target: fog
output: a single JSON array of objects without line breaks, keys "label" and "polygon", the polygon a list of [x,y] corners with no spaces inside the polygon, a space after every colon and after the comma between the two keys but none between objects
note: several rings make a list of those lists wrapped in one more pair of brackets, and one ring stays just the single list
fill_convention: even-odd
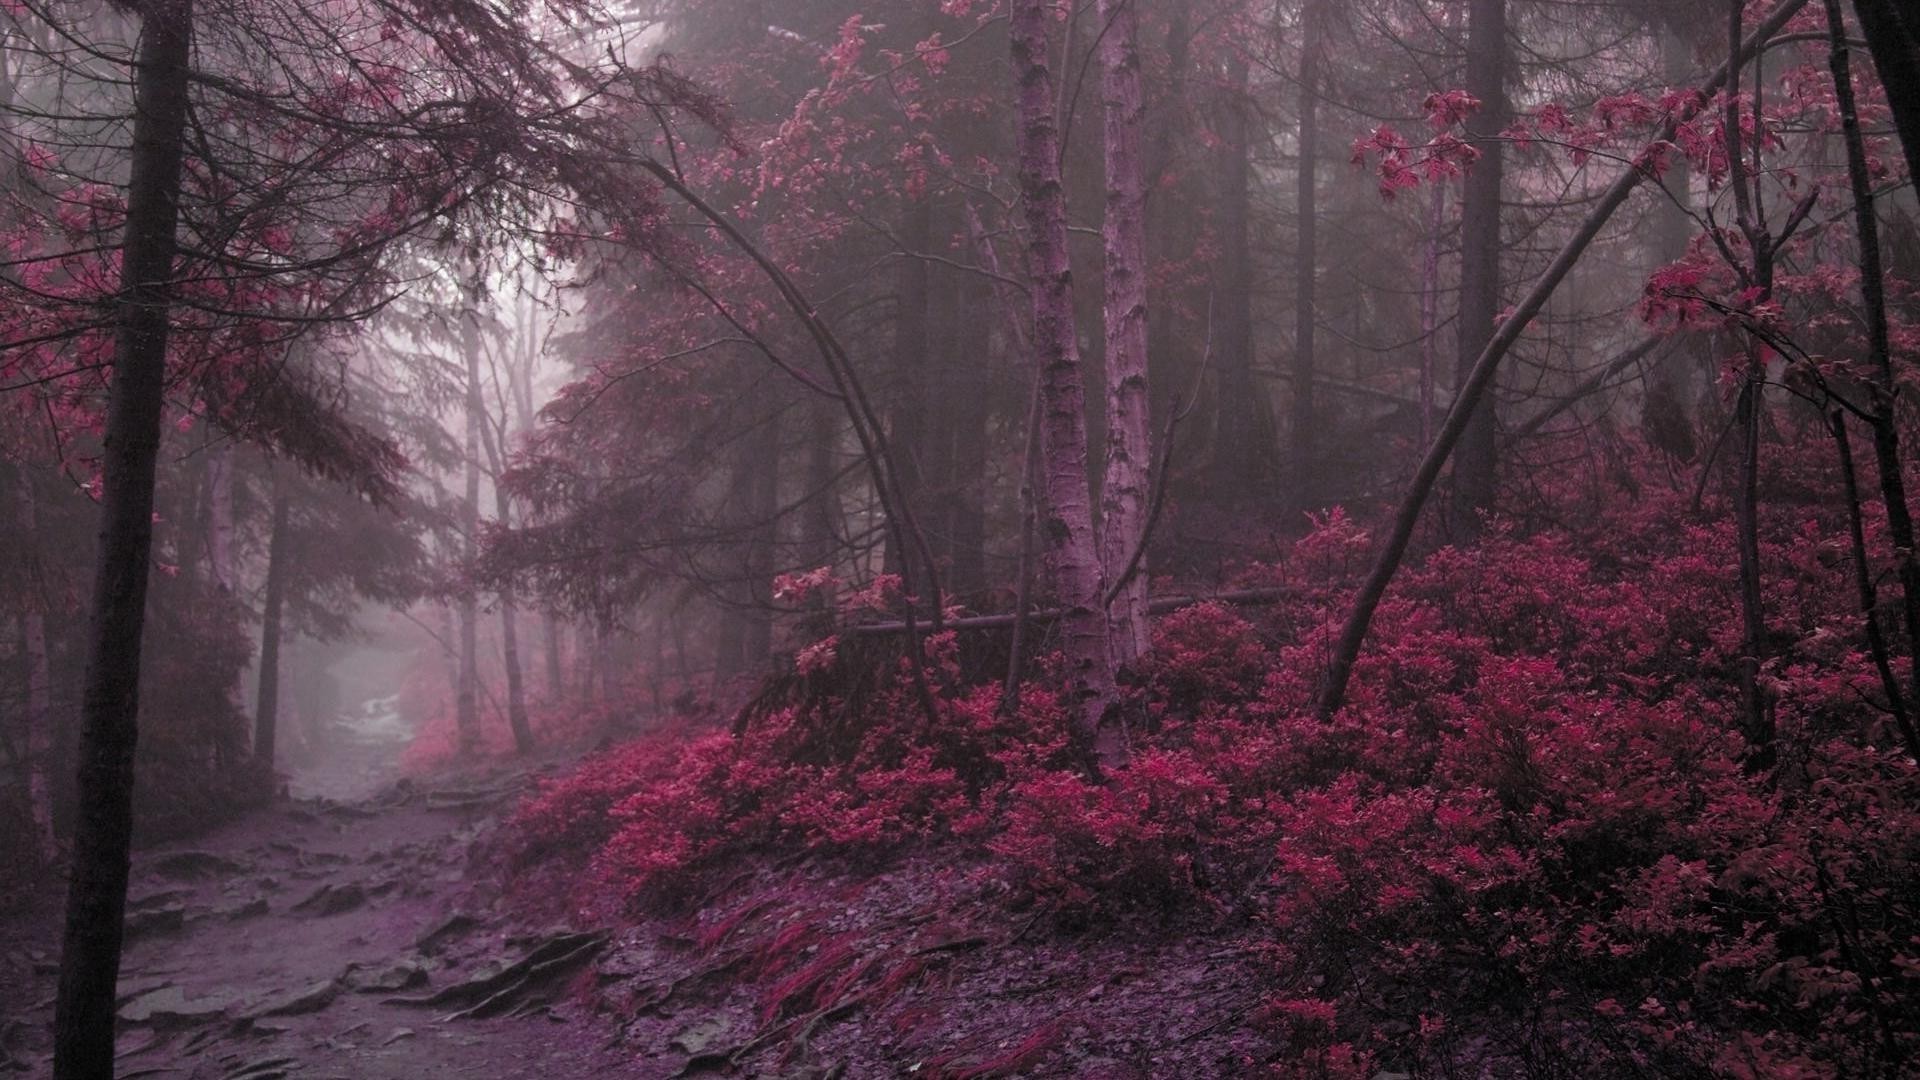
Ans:
[{"label": "fog", "polygon": [[18,0],[0,15],[0,1069],[67,1080],[137,1076],[1383,1077],[1901,1076],[1920,1055],[1912,918],[1920,911],[1920,579],[1910,487],[1920,326],[1920,25],[1898,0],[514,0]]}]

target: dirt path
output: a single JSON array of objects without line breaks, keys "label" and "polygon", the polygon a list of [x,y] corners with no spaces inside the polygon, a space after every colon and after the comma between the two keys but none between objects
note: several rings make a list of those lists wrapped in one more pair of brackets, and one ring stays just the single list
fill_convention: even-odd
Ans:
[{"label": "dirt path", "polygon": [[[283,802],[188,843],[144,851],[135,858],[128,949],[120,984],[120,1076],[268,1080],[279,1077],[352,1078],[642,1076],[607,1047],[611,1031],[568,999],[567,990],[598,952],[602,939],[559,926],[530,927],[505,917],[485,892],[485,874],[468,875],[470,852],[531,778],[525,772],[434,784],[388,783],[379,793],[345,802],[313,796]],[[45,904],[0,928],[0,1068],[44,1076],[57,950],[57,888]],[[311,789],[364,787],[371,773],[348,760],[340,777],[307,777]]]}]

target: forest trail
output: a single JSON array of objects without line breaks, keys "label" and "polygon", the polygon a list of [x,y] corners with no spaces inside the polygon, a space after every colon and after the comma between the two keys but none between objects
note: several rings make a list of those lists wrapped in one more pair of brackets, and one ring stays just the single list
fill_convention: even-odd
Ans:
[{"label": "forest trail", "polygon": [[[325,774],[295,777],[293,796],[192,840],[136,852],[119,1001],[118,1075],[203,1080],[270,1080],[281,1077],[401,1078],[626,1075],[602,1025],[566,994],[603,939],[511,918],[496,901],[472,852],[538,773],[535,768],[415,782],[391,776],[393,751],[383,711],[369,708],[361,718],[360,753],[343,754]],[[57,956],[59,889],[49,888],[34,911],[0,925],[0,1070],[45,1075]]]}]

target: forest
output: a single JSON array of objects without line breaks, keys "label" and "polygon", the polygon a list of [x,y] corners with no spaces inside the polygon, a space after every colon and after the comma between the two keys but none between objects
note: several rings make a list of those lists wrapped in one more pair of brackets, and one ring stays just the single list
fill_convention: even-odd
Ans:
[{"label": "forest", "polygon": [[1920,450],[1920,6],[1882,0],[4,0],[0,42],[0,1073],[68,1080],[484,1077],[1435,1080],[1920,1078],[1920,547],[1905,469]]}]

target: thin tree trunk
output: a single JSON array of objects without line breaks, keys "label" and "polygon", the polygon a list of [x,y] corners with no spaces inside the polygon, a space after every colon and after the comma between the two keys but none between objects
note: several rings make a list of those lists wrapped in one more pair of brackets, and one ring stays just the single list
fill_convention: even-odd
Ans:
[{"label": "thin tree trunk", "polygon": [[29,607],[19,616],[26,670],[26,780],[29,806],[36,847],[44,865],[50,865],[56,860],[58,851],[53,822],[51,789],[49,771],[52,754],[52,720],[50,667],[44,615],[32,600]]},{"label": "thin tree trunk", "polygon": [[[523,305],[517,305],[516,316],[519,362],[507,364],[508,388],[515,408],[518,430],[523,436],[534,429],[533,376],[541,352],[536,342],[537,310],[535,297],[527,296]],[[551,609],[543,608],[541,615],[547,693],[553,705],[566,698],[558,621]]]},{"label": "thin tree trunk", "polygon": [[[1318,706],[1319,715],[1330,716],[1343,705],[1354,665],[1367,637],[1372,617],[1405,556],[1427,498],[1464,431],[1474,407],[1490,385],[1500,363],[1610,219],[1646,177],[1644,170],[1628,166],[1596,201],[1595,206],[1488,343],[1459,392],[1436,439],[1423,458],[1393,518],[1389,534],[1352,606],[1330,658]],[[1725,86],[1736,64],[1724,64],[1656,134],[1654,142],[1671,141],[1679,124],[1692,120],[1703,103]],[[1783,0],[1743,44],[1739,62],[1757,52],[1808,0]]]},{"label": "thin tree trunk", "polygon": [[[1759,497],[1759,437],[1766,371],[1764,352],[1756,335],[1747,334],[1745,368],[1736,406],[1736,425],[1742,439],[1734,501],[1743,640],[1738,672],[1750,769],[1763,773],[1770,770],[1775,760],[1772,710],[1758,678],[1765,660],[1766,634],[1758,533]],[[1724,108],[1730,183],[1735,195],[1737,221],[1752,254],[1751,282],[1756,291],[1756,305],[1769,302],[1773,283],[1772,240],[1759,220],[1760,198],[1742,146],[1739,95],[1730,93]],[[1728,49],[1731,85],[1738,86],[1744,25],[1744,0],[1728,0]]]},{"label": "thin tree trunk", "polygon": [[274,497],[262,621],[262,634],[256,704],[253,750],[256,763],[270,776],[274,765],[276,750],[283,612],[288,572],[290,499],[284,492],[277,492]]},{"label": "thin tree trunk", "polygon": [[[48,775],[52,749],[51,679],[44,610],[44,583],[37,554],[28,556],[25,576],[28,593],[18,618],[25,670],[25,779],[35,846],[44,864],[51,865],[58,856],[53,823],[51,789]],[[23,466],[17,466],[16,475],[19,486],[19,532],[37,548],[37,498],[29,471]]]},{"label": "thin tree trunk", "polygon": [[[1891,335],[1887,311],[1884,263],[1875,199],[1853,87],[1848,47],[1838,0],[1825,0],[1831,43],[1830,64],[1847,152],[1859,249],[1862,300],[1868,331],[1868,360],[1874,386],[1872,429],[1881,493],[1903,592],[1903,610],[1909,643],[1910,685],[1906,697],[1910,707],[1920,699],[1920,562],[1916,562],[1915,529],[1906,491],[1895,405],[1897,389],[1892,361]],[[1920,758],[1920,727],[1912,714],[1902,710],[1897,718],[1911,752]]]},{"label": "thin tree trunk", "polygon": [[462,520],[464,561],[459,597],[459,682],[456,697],[456,726],[458,750],[462,757],[474,755],[480,747],[477,590],[472,580],[472,564],[477,555],[479,535],[480,431],[484,406],[480,380],[479,287],[477,279],[467,287],[467,310],[461,313],[461,349],[465,356],[467,377],[464,432],[465,486]]},{"label": "thin tree trunk", "polygon": [[612,619],[603,615],[596,621],[594,635],[594,670],[598,676],[595,694],[599,703],[603,705],[609,704],[616,698],[616,683],[612,654],[613,646]]},{"label": "thin tree trunk", "polygon": [[[1644,396],[1642,427],[1652,444],[1682,461],[1691,462],[1699,453],[1694,432],[1698,379],[1698,353],[1687,345],[1688,331],[1681,330],[1678,346],[1664,350],[1654,360]],[[1676,155],[1660,181],[1666,196],[1657,211],[1656,258],[1669,263],[1685,258],[1694,234],[1691,189],[1692,169],[1684,155]],[[1669,85],[1678,86],[1691,74],[1692,50],[1678,26],[1684,17],[1676,13],[1661,21],[1659,37],[1664,75]]]},{"label": "thin tree trunk", "polygon": [[208,451],[209,497],[207,531],[207,549],[210,571],[214,584],[224,595],[233,596],[238,592],[235,576],[234,534],[235,530],[235,465],[232,443],[222,436],[215,436],[221,440]]},{"label": "thin tree trunk", "polygon": [[185,125],[188,103],[192,25],[191,0],[153,0],[144,7],[135,83],[131,167],[121,257],[121,290],[114,304],[116,335],[102,461],[101,525],[82,709],[77,790],[78,804],[55,1014],[54,1080],[97,1080],[114,1076],[115,1012],[129,866],[141,648],[152,540],[155,475],[161,432]]},{"label": "thin tree trunk", "polygon": [[1266,440],[1271,422],[1264,394],[1254,380],[1252,218],[1253,144],[1248,62],[1238,49],[1228,59],[1228,99],[1223,104],[1220,122],[1222,187],[1219,214],[1222,255],[1217,287],[1220,312],[1216,418],[1212,461],[1213,487],[1223,502],[1238,503],[1256,490],[1268,459]]},{"label": "thin tree trunk", "polygon": [[[1506,0],[1472,0],[1469,10],[1466,75],[1466,91],[1482,102],[1466,123],[1467,133],[1480,154],[1464,184],[1461,230],[1461,291],[1457,322],[1458,348],[1456,388],[1467,384],[1474,364],[1493,336],[1501,308],[1502,200],[1504,169],[1503,133],[1511,119],[1506,97],[1508,57]],[[1462,438],[1453,473],[1454,528],[1467,536],[1477,535],[1483,514],[1493,507],[1497,486],[1497,441],[1495,403],[1492,399],[1477,403]]]},{"label": "thin tree trunk", "polygon": [[1319,159],[1319,108],[1325,12],[1321,0],[1308,0],[1303,7],[1298,95],[1298,161],[1296,191],[1297,245],[1295,255],[1295,337],[1292,368],[1291,450],[1295,504],[1304,509],[1317,506],[1321,495],[1318,446],[1318,419],[1314,389],[1316,375],[1317,243],[1317,178]]},{"label": "thin tree trunk", "polygon": [[[516,751],[521,754],[530,754],[535,748],[535,742],[529,722],[519,648],[516,610],[513,591],[510,586],[502,586],[499,594],[503,660],[506,670],[508,720]],[[504,516],[507,508],[501,505],[499,512]]]},{"label": "thin tree trunk", "polygon": [[[530,754],[535,747],[528,716],[519,646],[515,594],[511,582],[501,584],[498,590],[502,639],[502,655],[508,694],[507,709],[509,726],[518,754]],[[506,466],[505,449],[495,437],[492,417],[488,416],[480,429],[493,480],[496,521],[501,528],[509,528],[511,521],[511,500],[501,480]],[[505,423],[502,419],[501,428],[503,434]]]},{"label": "thin tree trunk", "polygon": [[[929,342],[930,267],[925,255],[931,244],[931,207],[924,198],[909,202],[901,230],[902,247],[895,281],[896,307],[893,348],[896,382],[895,400],[889,420],[890,442],[896,459],[895,482],[897,499],[911,506],[917,517],[925,512],[926,479],[935,463],[930,460],[929,416],[925,395],[930,374]],[[886,572],[905,576],[915,552],[900,544],[888,543],[884,563]]]},{"label": "thin tree trunk", "polygon": [[1124,745],[1102,720],[1114,694],[1104,603],[1104,583],[1094,535],[1087,478],[1088,451],[1084,384],[1077,345],[1065,197],[1060,168],[1060,147],[1049,60],[1050,4],[1042,0],[1013,0],[1010,12],[1011,53],[1019,100],[1019,177],[1027,221],[1034,329],[1032,337],[1042,388],[1042,438],[1047,517],[1042,530],[1058,596],[1066,614],[1061,621],[1065,672],[1077,727],[1100,765],[1118,764],[1124,757]]},{"label": "thin tree trunk", "polygon": [[1437,351],[1440,246],[1447,201],[1447,187],[1435,183],[1432,187],[1427,239],[1423,263],[1420,311],[1422,340],[1419,397],[1419,444],[1424,447],[1431,443],[1435,402],[1435,382]]},{"label": "thin tree trunk", "polygon": [[1836,443],[1847,510],[1856,595],[1869,651],[1887,698],[1887,710],[1892,714],[1909,754],[1920,761],[1920,736],[1908,711],[1907,695],[1893,669],[1890,648],[1879,620],[1877,595],[1865,536],[1858,476],[1844,409],[1834,408],[1829,413],[1829,426]]},{"label": "thin tree trunk", "polygon": [[[1102,76],[1106,185],[1104,241],[1104,320],[1108,418],[1099,551],[1105,580],[1115,581],[1142,543],[1148,510],[1152,453],[1148,359],[1147,257],[1142,145],[1144,103],[1137,44],[1138,16],[1135,0],[1099,0],[1104,33],[1099,53]],[[1143,565],[1108,608],[1108,649],[1115,669],[1130,664],[1150,647],[1150,626],[1146,615],[1147,575]]]}]

